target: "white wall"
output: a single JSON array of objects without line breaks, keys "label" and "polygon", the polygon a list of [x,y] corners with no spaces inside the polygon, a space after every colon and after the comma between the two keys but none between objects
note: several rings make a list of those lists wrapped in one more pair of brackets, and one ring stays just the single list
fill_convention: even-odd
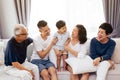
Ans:
[{"label": "white wall", "polygon": [[16,23],[17,24],[18,23],[17,19],[16,8],[15,10],[14,0],[0,0],[0,29],[1,37],[4,38],[10,38],[13,34],[13,29]]}]

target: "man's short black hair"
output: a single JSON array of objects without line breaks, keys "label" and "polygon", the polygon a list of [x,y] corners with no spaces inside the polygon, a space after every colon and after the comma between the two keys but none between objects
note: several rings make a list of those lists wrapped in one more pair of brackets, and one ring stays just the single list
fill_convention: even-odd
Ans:
[{"label": "man's short black hair", "polygon": [[43,20],[42,20],[40,21],[39,21],[37,25],[39,27],[37,28],[45,27],[47,24],[47,22]]}]

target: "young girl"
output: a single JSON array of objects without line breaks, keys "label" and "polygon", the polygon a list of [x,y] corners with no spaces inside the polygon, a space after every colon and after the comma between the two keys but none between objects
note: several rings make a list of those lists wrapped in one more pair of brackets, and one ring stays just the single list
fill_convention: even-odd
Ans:
[{"label": "young girl", "polygon": [[58,40],[55,46],[54,45],[54,50],[57,56],[57,67],[58,71],[61,71],[61,66],[60,68],[61,61],[62,56],[63,58],[63,70],[66,70],[66,64],[65,60],[67,57],[67,53],[64,49],[64,45],[68,44],[70,40],[70,36],[68,31],[67,33],[67,30],[65,22],[61,20],[59,20],[56,24],[56,26],[58,30],[54,35],[55,38],[56,36]]}]

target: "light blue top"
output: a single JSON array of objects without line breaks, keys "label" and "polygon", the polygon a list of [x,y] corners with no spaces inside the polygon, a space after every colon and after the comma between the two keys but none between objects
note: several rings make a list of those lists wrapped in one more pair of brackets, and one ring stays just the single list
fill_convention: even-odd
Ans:
[{"label": "light blue top", "polygon": [[53,47],[56,48],[59,50],[64,50],[64,44],[67,39],[71,37],[70,36],[69,32],[63,33],[65,34],[59,34],[57,31],[54,35],[54,37],[57,37],[58,39],[58,40],[55,46]]}]

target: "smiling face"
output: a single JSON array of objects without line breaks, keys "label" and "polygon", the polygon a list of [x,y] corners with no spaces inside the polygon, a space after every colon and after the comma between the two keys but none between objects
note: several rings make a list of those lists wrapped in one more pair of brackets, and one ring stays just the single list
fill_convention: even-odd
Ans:
[{"label": "smiling face", "polygon": [[104,29],[100,28],[99,29],[97,35],[97,39],[98,41],[103,42],[107,40],[108,36],[105,31]]},{"label": "smiling face", "polygon": [[79,28],[75,27],[72,32],[72,38],[78,38],[78,29]]},{"label": "smiling face", "polygon": [[43,36],[49,36],[50,34],[50,28],[46,25],[45,27],[41,27],[39,30]]}]

